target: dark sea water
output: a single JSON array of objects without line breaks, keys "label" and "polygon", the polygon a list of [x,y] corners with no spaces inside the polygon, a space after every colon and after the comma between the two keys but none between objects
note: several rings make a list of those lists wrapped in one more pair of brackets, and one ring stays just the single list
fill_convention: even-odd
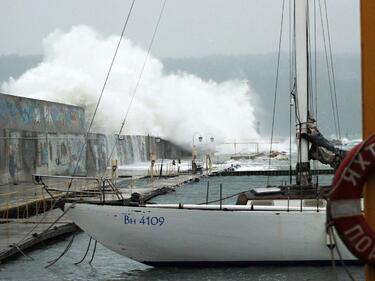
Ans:
[{"label": "dark sea water", "polygon": [[[88,263],[88,260],[77,266],[73,264],[83,257],[89,239],[86,234],[82,233],[76,237],[73,245],[69,252],[58,262],[53,266],[49,268],[44,268],[48,263],[48,261],[57,257],[65,248],[69,240],[61,241],[46,248],[33,251],[29,254],[35,259],[32,261],[23,257],[0,266],[0,280],[56,281],[71,280],[127,280],[131,281],[164,280],[181,280],[192,281],[196,280],[217,281],[235,280],[266,281],[310,281],[315,280],[326,281],[349,280],[341,267],[337,267],[336,270],[329,266],[319,267],[292,266],[284,267],[271,266],[225,267],[164,267],[156,268],[147,266],[131,260],[114,253],[99,244],[91,267]],[[348,268],[357,280],[364,280],[362,266],[352,266]]]},{"label": "dark sea water", "polygon": [[[269,184],[277,186],[285,183],[289,183],[289,176],[272,176],[268,178],[267,176],[227,176],[223,177],[207,177],[203,178],[197,183],[191,183],[176,189],[176,191],[155,198],[150,202],[161,203],[192,203],[197,204],[206,202],[207,186],[209,184],[209,196],[208,201],[220,200],[220,183],[222,186],[222,198],[225,198],[243,191],[247,191],[253,188],[260,187],[267,187],[267,180]],[[329,185],[332,177],[331,175],[321,175],[318,182],[322,185]],[[223,201],[223,204],[235,204],[237,197],[236,195]],[[215,204],[219,204],[217,201]]]},{"label": "dark sea water", "polygon": [[[50,268],[45,268],[49,261],[57,257],[65,248],[70,238],[59,242],[42,249],[35,250],[29,253],[33,260],[22,257],[0,266],[0,280],[26,280],[30,281],[59,280],[130,280],[134,281],[155,280],[203,280],[222,281],[226,280],[289,281],[296,280],[307,281],[313,280],[326,281],[349,280],[342,267],[320,266],[279,266],[205,267],[166,267],[156,268],[144,265],[114,253],[99,244],[92,265],[88,265],[88,260],[77,266],[73,263],[80,260],[84,255],[89,239],[86,234],[80,233],[76,237],[70,250],[60,261]],[[252,187],[264,186],[267,181],[267,177],[261,176],[243,177],[216,177],[206,178],[197,183],[191,183],[179,188],[175,192],[155,198],[151,201],[161,203],[196,203],[205,202],[207,182],[210,182],[209,200],[219,199],[219,185],[223,184],[223,197],[242,191],[248,190]],[[350,266],[349,270],[357,280],[364,280],[363,266]],[[289,180],[289,177],[271,177],[271,183],[278,184]],[[322,185],[330,182],[332,176],[320,176],[319,181]],[[231,204],[235,202],[235,197],[225,200],[225,204]]]}]

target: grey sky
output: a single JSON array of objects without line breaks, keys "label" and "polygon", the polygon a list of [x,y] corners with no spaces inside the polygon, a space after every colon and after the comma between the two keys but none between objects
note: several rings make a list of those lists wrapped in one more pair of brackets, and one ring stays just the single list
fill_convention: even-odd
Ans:
[{"label": "grey sky", "polygon": [[[182,57],[201,56],[215,54],[240,54],[249,53],[254,54],[272,52],[276,51],[282,0],[168,0],[157,38],[153,48],[153,54],[162,57]],[[42,39],[57,28],[68,30],[72,25],[83,24],[90,25],[104,35],[119,34],[126,14],[130,6],[130,0],[114,0],[110,1],[96,0],[1,0],[0,19],[0,55],[11,54],[42,54]],[[359,0],[327,0],[330,19],[332,41],[334,51],[339,53],[354,52],[359,53]],[[126,35],[138,44],[145,47],[150,39],[153,27],[157,18],[161,4],[161,0],[137,0],[135,8]]]}]

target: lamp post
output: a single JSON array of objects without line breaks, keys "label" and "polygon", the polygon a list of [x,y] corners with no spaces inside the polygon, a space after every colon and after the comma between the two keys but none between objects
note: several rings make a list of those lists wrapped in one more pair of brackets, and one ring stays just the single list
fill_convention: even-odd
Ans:
[{"label": "lamp post", "polygon": [[[206,171],[210,170],[212,169],[212,165],[211,152],[209,146],[207,146],[206,155],[205,163],[206,165]],[[215,139],[211,134],[211,137],[209,139],[211,143],[214,143]],[[208,138],[206,135],[206,143],[208,143]]]},{"label": "lamp post", "polygon": [[[159,177],[160,178],[162,177],[163,169],[163,163],[165,155],[164,156],[164,152],[163,150],[161,164],[160,168]],[[161,143],[161,139],[160,137],[156,137],[155,140],[156,144],[157,144]]]},{"label": "lamp post", "polygon": [[[156,159],[157,154],[156,156],[157,151],[154,152],[152,149],[151,141],[151,137],[152,136],[148,135],[149,146],[149,150],[150,164],[150,174],[151,182],[153,179],[154,171],[154,167]],[[157,136],[156,138],[155,136],[155,143],[157,144],[161,142],[161,138]]]}]

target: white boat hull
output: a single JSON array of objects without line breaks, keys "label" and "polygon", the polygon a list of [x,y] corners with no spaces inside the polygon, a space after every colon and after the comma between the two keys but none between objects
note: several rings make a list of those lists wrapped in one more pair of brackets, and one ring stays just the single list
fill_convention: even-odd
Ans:
[{"label": "white boat hull", "polygon": [[[257,262],[265,263],[270,262],[327,262],[331,260],[331,254],[327,244],[327,238],[325,230],[325,211],[279,211],[275,209],[266,211],[250,210],[248,206],[242,206],[243,210],[220,210],[184,209],[169,208],[165,206],[139,207],[99,205],[89,204],[76,204],[68,212],[68,216],[82,229],[89,235],[108,248],[122,255],[147,264],[203,262],[213,263],[228,262],[250,263]],[[338,245],[345,260],[356,260],[342,244],[340,240]],[[197,209],[203,206],[194,205]]]}]

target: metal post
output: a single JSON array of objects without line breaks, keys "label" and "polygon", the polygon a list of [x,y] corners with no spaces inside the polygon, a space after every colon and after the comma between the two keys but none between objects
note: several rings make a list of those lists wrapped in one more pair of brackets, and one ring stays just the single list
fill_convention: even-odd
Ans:
[{"label": "metal post", "polygon": [[220,184],[220,211],[222,208],[222,184]]},{"label": "metal post", "polygon": [[20,217],[20,212],[19,205],[20,207],[19,196],[19,192],[16,192],[16,198],[17,212],[17,219],[21,218]]},{"label": "metal post", "polygon": [[[362,91],[362,121],[363,139],[367,138],[375,132],[375,82],[373,78],[375,74],[375,16],[375,2],[372,0],[361,0],[360,6],[361,24],[361,57]],[[364,199],[365,217],[371,228],[375,228],[375,177],[373,177],[368,180],[364,193]],[[375,267],[370,265],[365,265],[365,276],[367,281],[375,281]]]},{"label": "metal post", "polygon": [[101,180],[101,184],[102,192],[102,203],[105,203],[105,182],[102,178]]},{"label": "metal post", "polygon": [[206,206],[208,204],[209,194],[209,180],[207,183],[206,198]]}]

